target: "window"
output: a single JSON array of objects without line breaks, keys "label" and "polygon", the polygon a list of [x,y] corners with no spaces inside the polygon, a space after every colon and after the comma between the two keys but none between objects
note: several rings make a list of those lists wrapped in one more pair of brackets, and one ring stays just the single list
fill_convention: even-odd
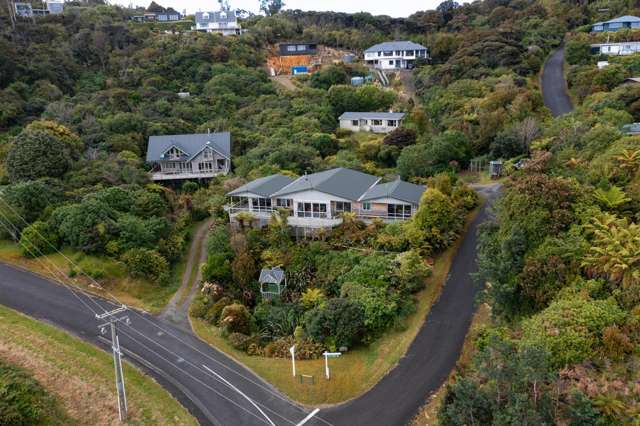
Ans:
[{"label": "window", "polygon": [[225,159],[217,159],[216,162],[216,167],[219,169],[226,169],[227,167],[227,160]]},{"label": "window", "polygon": [[366,211],[370,211],[371,209],[371,203],[369,202],[363,202],[362,207],[363,210]]},{"label": "window", "polygon": [[411,218],[411,205],[395,204],[388,204],[388,216],[391,218]]},{"label": "window", "polygon": [[213,158],[213,154],[211,150],[209,149],[205,149],[203,152],[203,158],[208,159],[209,159]]},{"label": "window", "polygon": [[412,50],[408,50],[406,51],[405,52],[405,56],[414,56],[415,54],[416,53]]},{"label": "window", "polygon": [[279,198],[277,199],[276,200],[276,206],[280,208],[291,208],[292,204],[292,200],[290,199],[283,199]]},{"label": "window", "polygon": [[392,66],[394,65],[394,61],[392,59],[390,62],[389,60],[389,65]]},{"label": "window", "polygon": [[212,172],[214,167],[212,162],[202,162],[198,164],[199,171],[202,172]]},{"label": "window", "polygon": [[359,124],[359,120],[352,120],[351,122],[353,126],[358,126]]},{"label": "window", "polygon": [[287,46],[287,51],[290,52],[295,52],[296,50],[296,46],[294,45],[291,45]]},{"label": "window", "polygon": [[307,46],[305,45],[297,45],[297,51],[305,51],[307,50]]},{"label": "window", "polygon": [[327,218],[327,208],[326,204],[321,203],[303,202],[297,202],[297,217],[314,218]]},{"label": "window", "polygon": [[377,54],[378,57],[382,56],[382,52],[380,51],[378,51]]},{"label": "window", "polygon": [[184,153],[175,147],[171,147],[165,154],[168,159],[179,159],[182,155]]},{"label": "window", "polygon": [[402,56],[402,51],[398,51],[400,50],[396,51],[395,52],[395,56]]},{"label": "window", "polygon": [[385,51],[383,52],[384,56],[393,56],[394,52],[392,51]]},{"label": "window", "polygon": [[396,127],[397,125],[397,121],[395,120],[387,120],[387,125],[390,127]]},{"label": "window", "polygon": [[372,119],[374,120],[370,120],[372,121],[372,125],[377,126],[381,126],[382,124],[382,120],[376,119]]},{"label": "window", "polygon": [[270,211],[271,209],[271,199],[265,198],[252,198],[251,201],[253,210],[262,211]]},{"label": "window", "polygon": [[336,203],[335,201],[335,213],[337,214],[345,212],[351,212],[351,203],[349,202],[341,202],[337,201]]}]

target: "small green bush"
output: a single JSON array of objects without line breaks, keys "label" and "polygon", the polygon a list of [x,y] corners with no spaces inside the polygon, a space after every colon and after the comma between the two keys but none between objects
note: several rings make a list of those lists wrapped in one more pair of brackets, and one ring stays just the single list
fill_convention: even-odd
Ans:
[{"label": "small green bush", "polygon": [[132,249],[124,253],[121,259],[125,264],[129,273],[134,277],[145,278],[155,282],[162,282],[168,276],[169,266],[165,258],[160,255],[157,251],[143,248],[137,249]]},{"label": "small green bush", "polygon": [[47,223],[41,221],[37,221],[27,227],[21,232],[20,244],[22,248],[23,255],[27,257],[36,257],[54,252],[57,248],[59,244],[58,235],[51,229]]}]

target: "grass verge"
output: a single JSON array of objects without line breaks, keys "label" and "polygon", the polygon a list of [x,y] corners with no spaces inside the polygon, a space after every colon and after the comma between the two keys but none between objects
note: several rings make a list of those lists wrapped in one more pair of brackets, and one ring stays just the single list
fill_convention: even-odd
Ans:
[{"label": "grass verge", "polygon": [[[119,425],[112,359],[109,354],[62,331],[27,317],[0,305],[0,357],[7,362],[28,370],[45,389],[59,398],[65,410],[76,425]],[[153,380],[125,362],[124,368],[129,410],[128,425],[197,425],[197,421],[167,392]]]},{"label": "grass verge", "polygon": [[[406,352],[423,324],[430,309],[439,296],[463,236],[457,242],[436,257],[432,274],[428,279],[426,288],[416,295],[416,311],[407,318],[401,329],[391,330],[368,346],[356,348],[336,359],[330,359],[331,380],[326,380],[324,374],[324,359],[296,361],[297,374],[314,376],[314,384],[302,383],[292,377],[292,368],[290,359],[284,359],[253,357],[232,347],[221,335],[220,329],[212,326],[201,319],[191,318],[192,326],[198,336],[213,346],[222,351],[246,366],[293,400],[309,405],[329,404],[345,401],[356,397],[370,389],[392,369]],[[480,209],[475,209],[467,218],[467,227]]]}]

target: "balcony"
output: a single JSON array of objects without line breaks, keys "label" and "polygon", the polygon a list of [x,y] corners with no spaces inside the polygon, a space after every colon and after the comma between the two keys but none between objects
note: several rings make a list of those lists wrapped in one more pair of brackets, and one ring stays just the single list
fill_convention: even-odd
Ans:
[{"label": "balcony", "polygon": [[190,171],[186,170],[180,171],[159,171],[151,173],[151,179],[154,181],[183,180],[184,179],[196,179],[211,178],[228,173],[228,169],[212,169],[214,170],[200,171]]}]

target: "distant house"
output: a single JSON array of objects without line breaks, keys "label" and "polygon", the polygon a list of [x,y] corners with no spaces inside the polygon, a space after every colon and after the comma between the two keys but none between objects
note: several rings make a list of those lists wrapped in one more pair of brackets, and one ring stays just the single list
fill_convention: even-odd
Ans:
[{"label": "distant house", "polygon": [[414,67],[417,60],[428,58],[428,49],[422,45],[409,41],[395,41],[377,44],[365,50],[364,57],[366,64],[383,70],[404,69],[409,69]]},{"label": "distant house", "polygon": [[622,56],[634,54],[640,52],[640,42],[634,41],[628,42],[617,42],[593,44],[591,46],[591,53],[596,55],[600,54],[605,55],[617,55]]},{"label": "distant house", "polygon": [[156,181],[211,178],[215,176],[227,174],[230,170],[231,164],[231,138],[229,132],[214,133],[154,136],[149,137],[146,162],[154,165],[151,178]]},{"label": "distant house", "polygon": [[635,16],[626,15],[608,21],[592,24],[592,32],[613,32],[625,29],[640,29],[640,18]]},{"label": "distant house", "polygon": [[49,14],[59,14],[63,13],[64,9],[64,2],[61,0],[47,0],[46,3],[46,8]]},{"label": "distant house", "polygon": [[330,228],[341,223],[343,213],[351,213],[361,220],[369,222],[376,218],[387,222],[410,219],[417,209],[425,187],[398,180],[382,184],[379,177],[346,168],[337,168],[321,172],[302,176],[294,179],[281,175],[273,175],[253,181],[227,194],[230,198],[230,203],[227,208],[232,224],[237,223],[237,216],[241,213],[250,213],[254,218],[258,226],[266,226],[274,210],[283,209],[288,212],[287,217],[288,225],[297,228],[307,229]]},{"label": "distant house", "polygon": [[195,17],[196,25],[194,29],[198,31],[211,32],[220,34],[224,36],[234,35],[238,35],[242,33],[242,29],[237,19],[237,15],[235,10],[229,10],[225,9],[217,12],[196,12]]},{"label": "distant house", "polygon": [[24,18],[29,18],[33,16],[34,15],[32,6],[30,3],[26,3],[16,2],[14,4],[16,16]]},{"label": "distant house", "polygon": [[297,43],[280,43],[278,46],[278,55],[281,56],[312,55],[316,55],[318,47],[316,43],[299,42]]},{"label": "distant house", "polygon": [[340,128],[355,131],[361,131],[377,133],[388,133],[398,128],[405,115],[404,113],[388,112],[344,112],[339,118],[340,124]]},{"label": "distant house", "polygon": [[640,135],[640,123],[636,122],[635,123],[627,124],[623,125],[621,130],[624,134],[629,135]]}]

